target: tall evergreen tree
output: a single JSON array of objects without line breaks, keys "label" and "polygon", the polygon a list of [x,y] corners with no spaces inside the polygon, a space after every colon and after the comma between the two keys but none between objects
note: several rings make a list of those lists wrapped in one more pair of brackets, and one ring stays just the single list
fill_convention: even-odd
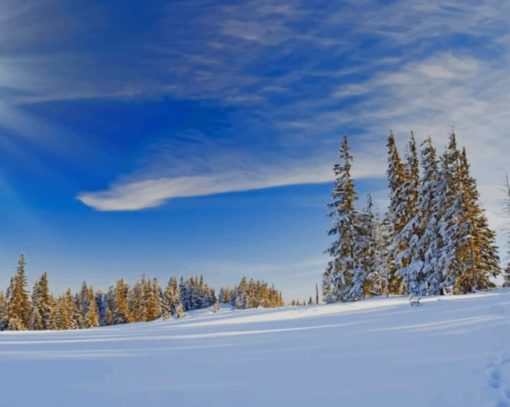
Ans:
[{"label": "tall evergreen tree", "polygon": [[79,312],[79,317],[78,324],[80,328],[88,328],[87,320],[87,316],[89,305],[89,288],[84,280],[79,291],[75,296],[75,303],[77,308]]},{"label": "tall evergreen tree", "polygon": [[129,312],[129,317],[132,322],[138,322],[145,321],[147,300],[146,295],[146,279],[144,275],[141,280],[134,285],[133,289],[129,290],[127,296],[128,300]]},{"label": "tall evergreen tree", "polygon": [[160,318],[162,314],[162,298],[163,294],[159,282],[156,278],[153,278],[152,283],[152,290],[154,294],[155,302],[155,310],[156,318]]},{"label": "tall evergreen tree", "polygon": [[59,328],[59,311],[60,313],[59,307],[58,298],[54,298],[52,295],[51,299],[52,301],[51,306],[51,310],[50,314],[49,319],[48,329],[53,330],[58,330]]},{"label": "tall evergreen tree", "polygon": [[57,302],[57,306],[58,308],[55,317],[56,326],[61,330],[77,329],[80,328],[80,324],[81,316],[70,288],[68,288],[64,294],[64,295],[59,298]]},{"label": "tall evergreen tree", "polygon": [[188,287],[188,285],[184,280],[183,276],[181,276],[179,283],[179,289],[182,307],[183,307],[184,311],[187,311],[191,309],[191,304],[190,291]]},{"label": "tall evergreen tree", "polygon": [[504,271],[503,278],[504,278],[503,287],[510,287],[510,262],[506,267]]},{"label": "tall evergreen tree", "polygon": [[353,274],[355,269],[354,246],[356,237],[357,215],[355,208],[356,195],[351,174],[352,155],[350,155],[347,137],[344,137],[341,144],[340,153],[341,164],[334,165],[335,184],[332,194],[332,203],[328,204],[331,209],[329,216],[333,218],[333,225],[328,234],[336,237],[327,251],[332,259],[329,263],[326,271],[323,276],[324,299],[327,303],[342,301],[349,301],[353,299],[352,295],[357,293],[352,291],[353,283]]},{"label": "tall evergreen tree", "polygon": [[8,328],[12,330],[21,330],[28,329],[30,324],[31,309],[30,298],[26,288],[27,288],[25,269],[26,262],[23,253],[20,257],[16,274],[11,281],[11,286],[9,290],[8,306],[7,311]]},{"label": "tall evergreen tree", "polygon": [[158,318],[161,313],[161,309],[159,303],[159,292],[157,297],[155,291],[155,290],[150,280],[147,280],[143,286],[144,292],[144,304],[145,302],[143,320],[146,321],[152,321]]},{"label": "tall evergreen tree", "polygon": [[0,331],[5,329],[7,325],[7,300],[3,291],[1,289],[0,292]]},{"label": "tall evergreen tree", "polygon": [[130,314],[127,299],[128,290],[128,286],[122,279],[117,282],[114,290],[113,299],[112,316],[114,324],[121,324],[130,322]]},{"label": "tall evergreen tree", "polygon": [[466,233],[468,225],[464,222],[461,184],[459,158],[460,154],[458,150],[455,133],[452,131],[447,149],[443,155],[441,165],[440,177],[441,181],[440,190],[440,231],[442,244],[438,261],[438,267],[443,277],[441,288],[449,292],[453,292],[458,279],[469,265],[464,264],[463,257],[464,250],[470,239],[461,239]]},{"label": "tall evergreen tree", "polygon": [[47,273],[43,272],[39,280],[34,283],[32,294],[32,306],[30,322],[30,329],[35,330],[44,330],[51,329],[50,325],[51,313],[52,315],[54,301],[50,293],[48,283]]},{"label": "tall evergreen tree", "polygon": [[418,296],[423,293],[424,279],[422,273],[423,262],[419,253],[419,239],[422,232],[421,225],[421,221],[417,214],[419,194],[419,166],[416,142],[413,132],[409,142],[406,158],[404,183],[400,186],[400,194],[399,198],[402,206],[400,221],[403,226],[401,230],[395,234],[392,247],[395,252],[396,275],[400,278],[404,286],[404,290],[411,295]]},{"label": "tall evergreen tree", "polygon": [[231,302],[232,296],[231,291],[230,289],[225,287],[221,287],[218,296],[218,302],[219,300],[220,304],[224,304],[224,303],[228,304]]},{"label": "tall evergreen tree", "polygon": [[53,299],[49,289],[48,277],[46,272],[43,272],[40,278],[38,286],[38,306],[42,321],[43,329],[50,329],[50,318],[54,302],[54,299]]},{"label": "tall evergreen tree", "polygon": [[399,253],[403,248],[399,246],[401,245],[400,234],[408,222],[408,200],[404,187],[408,185],[406,168],[400,157],[394,135],[390,132],[387,143],[388,153],[388,169],[387,174],[390,193],[390,201],[388,213],[388,219],[391,224],[392,237],[391,256],[388,264],[392,265],[390,272],[390,292],[399,294],[403,293],[402,279],[397,271],[400,269],[400,263],[396,261],[393,253]]},{"label": "tall evergreen tree", "polygon": [[31,313],[29,325],[29,329],[34,330],[42,330],[43,328],[42,324],[42,320],[39,309],[38,303],[39,281],[35,281],[32,291],[32,300]]},{"label": "tall evergreen tree", "polygon": [[443,278],[440,270],[437,266],[442,245],[440,231],[441,195],[441,187],[436,150],[432,144],[432,140],[429,136],[422,144],[421,156],[422,176],[420,184],[420,193],[417,207],[416,222],[421,233],[417,248],[413,255],[413,262],[423,262],[422,272],[425,279],[426,292],[430,295],[439,295]]},{"label": "tall evergreen tree", "polygon": [[442,161],[440,197],[440,229],[442,246],[438,264],[444,278],[443,288],[458,294],[493,287],[490,277],[497,276],[500,272],[494,232],[489,228],[486,216],[480,205],[476,182],[470,175],[470,170],[465,149],[460,152],[457,147],[455,132],[451,132],[450,141]]},{"label": "tall evergreen tree", "polygon": [[375,216],[373,212],[373,203],[371,195],[369,193],[366,208],[357,216],[355,228],[356,232],[354,243],[354,259],[355,267],[353,271],[353,283],[349,297],[353,300],[358,300],[363,298],[367,295],[371,295],[371,275],[375,272],[376,256],[376,223]]},{"label": "tall evergreen tree", "polygon": [[247,308],[248,302],[248,286],[247,277],[243,276],[238,286],[234,290],[234,295],[232,299],[232,304],[235,308],[239,309],[243,309]]},{"label": "tall evergreen tree", "polygon": [[96,297],[92,287],[88,287],[88,292],[87,311],[85,315],[85,321],[86,327],[90,328],[99,326],[99,314],[96,302]]},{"label": "tall evergreen tree", "polygon": [[495,277],[501,273],[495,240],[495,234],[489,227],[485,213],[480,204],[476,182],[470,174],[470,168],[465,147],[461,152],[459,160],[460,161],[459,168],[462,194],[463,214],[463,218],[466,226],[463,238],[466,242],[464,246],[464,256],[469,260],[464,263],[470,264],[470,268],[465,270],[457,285],[458,289],[463,292],[474,291],[478,289],[486,289],[495,287],[490,278]]},{"label": "tall evergreen tree", "polygon": [[175,277],[171,277],[166,288],[165,293],[166,301],[168,302],[170,314],[177,317],[179,304],[182,307],[180,290],[179,285]]},{"label": "tall evergreen tree", "polygon": [[101,291],[96,291],[95,296],[95,301],[98,315],[99,319],[99,325],[104,326],[111,325],[113,321],[113,315],[111,309],[111,305],[110,305],[113,301],[113,287],[111,287],[106,294]]},{"label": "tall evergreen tree", "polygon": [[391,262],[393,261],[390,255],[390,247],[393,238],[392,225],[387,216],[385,216],[383,220],[375,219],[375,244],[374,265],[372,273],[369,275],[368,280],[370,284],[370,293],[373,295],[389,295],[390,273],[394,268]]}]

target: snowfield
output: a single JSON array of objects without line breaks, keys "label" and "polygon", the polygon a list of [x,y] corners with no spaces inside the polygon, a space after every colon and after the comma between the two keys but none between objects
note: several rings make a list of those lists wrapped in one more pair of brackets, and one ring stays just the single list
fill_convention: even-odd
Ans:
[{"label": "snowfield", "polygon": [[69,406],[318,406],[484,406],[499,407],[510,406],[510,291],[500,290],[492,293],[425,299],[420,307],[411,307],[405,298],[375,299],[352,304],[324,305],[273,310],[223,311],[219,313],[198,310],[183,320],[161,321],[67,332],[0,332],[0,407]]}]

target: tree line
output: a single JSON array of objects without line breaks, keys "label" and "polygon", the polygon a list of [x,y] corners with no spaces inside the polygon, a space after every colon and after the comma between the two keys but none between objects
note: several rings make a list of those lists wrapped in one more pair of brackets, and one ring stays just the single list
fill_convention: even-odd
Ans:
[{"label": "tree line", "polygon": [[0,330],[59,330],[78,329],[146,321],[152,321],[158,319],[182,318],[188,311],[213,307],[217,311],[222,303],[227,303],[238,309],[261,307],[275,307],[284,305],[281,292],[262,281],[247,280],[244,276],[239,284],[232,289],[221,287],[219,298],[215,294],[215,290],[205,282],[203,276],[184,278],[171,277],[165,287],[161,287],[156,278],[151,279],[144,276],[131,287],[121,278],[105,292],[98,290],[84,282],[78,292],[74,293],[68,288],[63,295],[55,296],[50,292],[47,272],[42,273],[41,277],[35,282],[31,294],[27,289],[26,265],[25,257],[21,254],[16,273],[11,279],[7,292],[0,290]]},{"label": "tree line", "polygon": [[284,306],[284,301],[281,292],[274,288],[274,286],[270,286],[265,282],[251,279],[249,280],[245,277],[243,277],[238,285],[231,289],[229,288],[221,288],[219,294],[219,302],[222,303],[230,304],[237,309],[243,309],[263,307],[268,308],[279,307]]},{"label": "tree line", "polygon": [[490,277],[495,277],[501,273],[494,232],[489,228],[486,215],[480,204],[476,181],[471,175],[466,149],[457,147],[456,134],[452,131],[446,151],[439,157],[430,137],[422,142],[420,152],[412,132],[405,157],[401,158],[393,133],[389,134],[387,145],[388,151],[388,168],[387,173],[390,196],[388,209],[382,218],[375,214],[370,194],[365,209],[359,210],[355,206],[358,198],[351,175],[352,161],[347,136],[343,139],[340,149],[340,162],[334,166],[335,181],[329,215],[334,219],[329,233],[334,239],[327,251],[331,258],[323,275],[323,299],[327,302],[356,301],[368,296],[396,294],[408,294],[413,296],[449,294],[461,294],[495,287]]}]

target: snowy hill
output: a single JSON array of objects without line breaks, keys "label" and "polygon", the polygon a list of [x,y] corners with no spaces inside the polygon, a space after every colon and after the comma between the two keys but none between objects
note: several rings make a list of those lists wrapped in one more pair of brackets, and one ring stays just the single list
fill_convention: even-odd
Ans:
[{"label": "snowy hill", "polygon": [[216,314],[209,311],[196,312],[184,320],[161,321],[78,331],[54,332],[0,332],[0,406],[279,406],[313,406],[317,405],[346,406],[510,406],[510,291],[501,290],[494,293],[426,299],[421,307],[410,307],[407,299],[399,298],[369,300],[352,304],[327,305],[273,310],[224,311]]}]

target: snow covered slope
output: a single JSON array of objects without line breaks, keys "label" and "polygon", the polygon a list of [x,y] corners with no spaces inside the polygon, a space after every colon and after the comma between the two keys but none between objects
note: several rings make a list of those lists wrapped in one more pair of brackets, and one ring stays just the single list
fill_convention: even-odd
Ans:
[{"label": "snow covered slope", "polygon": [[484,406],[499,407],[510,406],[510,290],[487,294],[429,299],[420,307],[411,307],[405,298],[369,300],[357,303],[274,310],[226,311],[216,314],[206,311],[196,313],[183,320],[136,324],[69,332],[0,332],[0,407],[65,406],[352,406]]}]

